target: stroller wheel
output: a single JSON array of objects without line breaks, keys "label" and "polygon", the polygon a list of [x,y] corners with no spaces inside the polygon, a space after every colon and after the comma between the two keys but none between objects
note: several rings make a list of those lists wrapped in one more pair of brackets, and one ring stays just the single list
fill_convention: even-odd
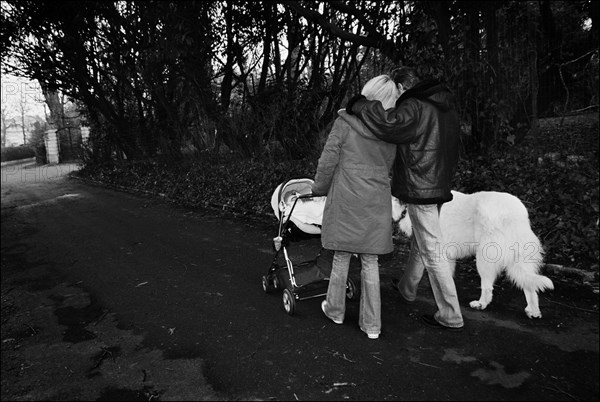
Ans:
[{"label": "stroller wheel", "polygon": [[276,289],[273,283],[269,280],[267,276],[262,276],[262,284],[263,290],[265,293],[269,293]]},{"label": "stroller wheel", "polygon": [[352,278],[348,277],[347,281],[346,292],[346,296],[348,300],[356,300],[359,296],[360,291],[359,290],[355,282]]},{"label": "stroller wheel", "polygon": [[295,306],[296,302],[294,296],[290,290],[286,288],[283,292],[282,301],[283,299],[283,305],[285,310],[288,315],[293,315],[295,311]]}]

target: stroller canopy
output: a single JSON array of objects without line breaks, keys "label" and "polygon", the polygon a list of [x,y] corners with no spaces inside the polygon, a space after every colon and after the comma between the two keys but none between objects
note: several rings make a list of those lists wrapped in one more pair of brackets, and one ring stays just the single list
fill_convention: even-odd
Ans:
[{"label": "stroller canopy", "polygon": [[[313,180],[306,178],[300,179],[292,179],[277,186],[272,195],[271,200],[271,205],[277,219],[281,221],[287,219],[296,199],[300,195],[311,195]],[[302,231],[309,234],[320,234],[324,207],[326,198],[324,196],[301,199],[297,201],[292,213],[290,220]]]}]

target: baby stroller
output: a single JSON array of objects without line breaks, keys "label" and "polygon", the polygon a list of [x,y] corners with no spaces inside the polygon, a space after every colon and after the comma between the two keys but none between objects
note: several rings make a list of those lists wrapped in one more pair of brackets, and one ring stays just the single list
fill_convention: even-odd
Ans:
[{"label": "baby stroller", "polygon": [[[288,249],[293,230],[299,230],[308,234],[320,234],[323,211],[326,197],[312,196],[311,189],[313,180],[305,178],[290,180],[279,185],[275,190],[271,199],[271,204],[274,212],[279,221],[278,236],[273,239],[275,254],[266,275],[262,275],[262,286],[265,293],[271,293],[279,289],[283,289],[282,300],[284,309],[289,315],[294,315],[296,308],[296,302],[326,295],[330,277],[334,252],[322,248],[314,259],[294,264],[288,255]],[[352,256],[346,289],[346,297],[350,300],[358,299],[359,295],[358,281],[354,279],[356,271],[360,272],[361,265],[358,257]]]}]

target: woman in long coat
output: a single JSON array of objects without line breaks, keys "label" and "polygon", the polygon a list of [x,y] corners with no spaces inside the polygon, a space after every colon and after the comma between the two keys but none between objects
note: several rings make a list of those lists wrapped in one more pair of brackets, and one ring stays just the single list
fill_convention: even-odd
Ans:
[{"label": "woman in long coat", "polygon": [[[323,313],[335,323],[342,324],[345,316],[345,290],[351,256],[355,253],[361,256],[361,291],[359,313],[359,327],[372,339],[377,339],[381,331],[381,304],[378,255],[390,253],[393,249],[392,236],[392,214],[391,193],[389,173],[395,157],[396,146],[382,141],[373,136],[359,119],[341,110],[333,126],[318,162],[317,172],[312,188],[313,195],[327,195],[323,216],[321,235],[322,247],[335,251],[326,300],[322,302]],[[365,84],[362,93],[368,99],[381,101],[385,109],[393,107],[400,94],[393,80],[386,74],[372,79]]]}]

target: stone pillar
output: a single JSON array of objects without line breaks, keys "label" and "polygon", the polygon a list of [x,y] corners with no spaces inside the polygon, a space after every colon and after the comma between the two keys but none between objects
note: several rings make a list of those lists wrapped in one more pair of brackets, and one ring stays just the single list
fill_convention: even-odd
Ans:
[{"label": "stone pillar", "polygon": [[59,164],[59,148],[57,134],[57,129],[50,129],[45,132],[44,138],[46,149],[47,159],[47,163],[52,164]]},{"label": "stone pillar", "polygon": [[88,145],[89,139],[89,135],[90,131],[89,127],[85,127],[83,125],[80,129],[81,132],[82,142],[83,145]]}]

